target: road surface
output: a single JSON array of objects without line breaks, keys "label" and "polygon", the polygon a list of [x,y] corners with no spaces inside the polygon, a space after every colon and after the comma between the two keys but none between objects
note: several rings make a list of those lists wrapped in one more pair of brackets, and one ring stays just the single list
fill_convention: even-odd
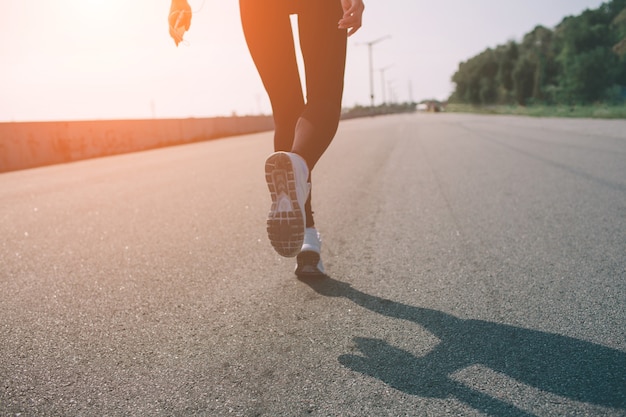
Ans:
[{"label": "road surface", "polygon": [[626,412],[626,121],[573,120],[451,114],[410,114],[344,121],[334,142],[314,171],[313,199],[328,279],[303,282],[293,276],[294,261],[277,256],[266,239],[265,218],[270,202],[263,175],[263,161],[271,149],[271,132],[2,174],[0,188],[0,416],[32,416],[302,416],[624,416]]}]

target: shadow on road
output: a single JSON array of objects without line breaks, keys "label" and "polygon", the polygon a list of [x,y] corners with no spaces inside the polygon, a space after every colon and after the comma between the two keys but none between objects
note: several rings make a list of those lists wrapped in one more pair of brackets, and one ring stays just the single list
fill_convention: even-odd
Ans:
[{"label": "shadow on road", "polygon": [[361,355],[345,354],[337,358],[341,364],[351,369],[381,380],[392,387],[408,394],[426,397],[442,398],[453,397],[486,414],[497,416],[531,416],[527,412],[491,396],[472,389],[450,378],[453,373],[473,365],[482,365],[532,387],[577,401],[619,409],[626,409],[626,354],[618,350],[560,335],[478,320],[464,320],[439,311],[407,305],[367,294],[352,288],[349,284],[328,278],[300,279],[321,295],[346,298],[358,305],[383,316],[410,321],[422,326],[439,338],[440,343],[425,356],[417,357],[380,339],[354,338]]}]

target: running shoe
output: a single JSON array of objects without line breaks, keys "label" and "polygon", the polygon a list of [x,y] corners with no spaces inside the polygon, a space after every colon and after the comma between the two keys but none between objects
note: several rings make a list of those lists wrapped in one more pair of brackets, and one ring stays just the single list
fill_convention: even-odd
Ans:
[{"label": "running shoe", "polygon": [[276,152],[269,156],[265,164],[265,171],[266,181],[271,195],[272,203],[267,221],[267,230],[269,239],[276,252],[285,257],[295,257],[300,251],[304,241],[305,223],[305,203],[309,195],[310,187],[308,180],[309,171],[305,160],[300,156],[294,153],[284,152]]},{"label": "running shoe", "polygon": [[323,264],[321,258],[321,236],[315,228],[306,228],[305,233],[304,241],[300,252],[297,256],[297,263],[295,273],[298,277],[324,276],[325,274]]}]

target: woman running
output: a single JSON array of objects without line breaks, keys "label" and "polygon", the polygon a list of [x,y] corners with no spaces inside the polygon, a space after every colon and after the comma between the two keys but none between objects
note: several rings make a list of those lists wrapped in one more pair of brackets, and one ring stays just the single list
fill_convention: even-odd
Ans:
[{"label": "woman running", "polygon": [[[265,174],[272,202],[267,222],[267,231],[271,244],[280,255],[287,257],[297,256],[296,276],[323,275],[324,270],[321,258],[321,238],[315,226],[311,204],[311,171],[334,138],[340,118],[346,54],[347,38],[361,27],[364,5],[362,0],[240,0],[240,13],[244,35],[251,55],[271,102],[275,127],[274,140],[274,152],[266,159]],[[191,10],[186,0],[172,0],[169,19],[170,33],[178,45],[184,32],[190,28]],[[305,101],[298,69],[290,16],[297,15],[300,44],[304,65],[306,96]]]}]

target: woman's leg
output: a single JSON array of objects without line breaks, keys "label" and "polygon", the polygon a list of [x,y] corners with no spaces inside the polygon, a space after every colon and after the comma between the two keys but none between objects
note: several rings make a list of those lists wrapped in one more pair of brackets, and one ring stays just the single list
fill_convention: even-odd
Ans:
[{"label": "woman's leg", "polygon": [[[292,151],[304,157],[311,171],[335,136],[341,113],[347,38],[346,31],[337,29],[337,23],[343,14],[339,0],[304,0],[299,11],[298,20],[300,43],[305,66],[307,101],[303,112],[296,125],[295,136]],[[310,195],[306,205],[307,227],[314,227]]]},{"label": "woman's leg", "polygon": [[[275,124],[275,151],[288,151],[297,153],[307,161],[309,169],[313,168],[332,140],[336,132],[341,112],[347,36],[345,30],[337,29],[337,24],[343,13],[340,0],[240,0],[240,10],[244,33],[250,52],[271,102]],[[300,43],[305,65],[307,101],[305,106],[297,64],[289,13],[298,13]]]},{"label": "woman's leg", "polygon": [[[275,125],[274,150],[293,152],[303,157],[311,171],[335,135],[340,116],[346,49],[346,31],[337,29],[337,23],[342,15],[341,3],[337,0],[240,0],[240,10],[244,33],[250,52],[271,102]],[[305,106],[297,64],[289,13],[298,12],[300,43],[305,63],[307,102]],[[305,205],[306,227],[314,227],[310,192]],[[299,9],[293,9],[295,3]]]},{"label": "woman's leg", "polygon": [[271,102],[275,125],[274,144],[274,151],[292,152],[296,124],[305,107],[300,78],[297,65],[296,56],[290,18],[289,0],[240,0],[240,11],[244,35],[251,55]]},{"label": "woman's leg", "polygon": [[270,155],[265,164],[266,179],[272,200],[272,204],[267,221],[268,238],[276,251],[283,256],[296,256],[302,247],[307,219],[311,219],[309,186],[307,177],[310,171],[303,157],[292,153],[293,144],[297,121],[304,109],[304,98],[297,63],[290,17],[295,0],[240,0],[240,10],[243,29],[249,50],[271,102],[275,124],[274,143],[274,151],[284,151]]},{"label": "woman's leg", "polygon": [[307,98],[304,110],[296,125],[295,137],[292,150],[306,159],[311,170],[334,138],[341,114],[341,105],[343,90],[347,37],[346,31],[337,28],[337,24],[343,13],[340,0],[302,0],[298,16],[300,43],[305,66]]},{"label": "woman's leg", "polygon": [[[301,82],[298,69],[289,13],[297,11],[289,9],[288,0],[240,0],[240,11],[245,38],[250,52],[271,102],[275,125],[274,142],[274,150],[292,152],[297,123],[305,108]],[[306,227],[313,227],[314,223],[311,205],[311,197],[310,192],[305,205]],[[309,169],[312,167],[304,154],[300,154],[307,162]]]}]

